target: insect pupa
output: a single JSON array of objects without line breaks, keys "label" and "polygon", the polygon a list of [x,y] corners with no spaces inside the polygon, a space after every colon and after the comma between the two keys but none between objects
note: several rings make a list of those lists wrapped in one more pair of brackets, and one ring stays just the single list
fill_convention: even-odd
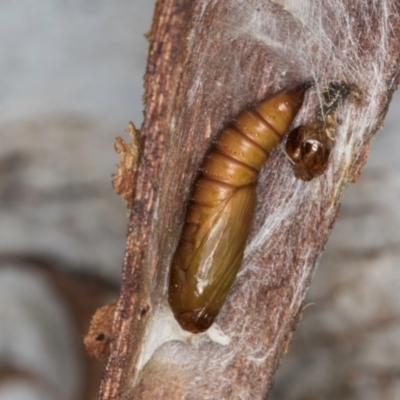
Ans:
[{"label": "insect pupa", "polygon": [[256,188],[259,170],[269,157],[270,153],[280,142],[302,105],[305,92],[312,85],[308,82],[273,94],[250,109],[243,112],[221,132],[206,155],[193,189],[192,196],[188,206],[181,238],[173,259],[170,276],[168,300],[175,317],[183,329],[195,333],[206,331],[210,327],[223,305],[241,264],[254,213],[256,201]]}]

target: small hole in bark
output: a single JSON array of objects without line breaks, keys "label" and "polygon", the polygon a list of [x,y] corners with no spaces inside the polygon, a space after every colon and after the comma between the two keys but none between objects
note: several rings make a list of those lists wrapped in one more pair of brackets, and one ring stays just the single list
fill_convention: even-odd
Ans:
[{"label": "small hole in bark", "polygon": [[140,316],[143,317],[145,316],[148,310],[148,308],[142,308],[140,311]]}]

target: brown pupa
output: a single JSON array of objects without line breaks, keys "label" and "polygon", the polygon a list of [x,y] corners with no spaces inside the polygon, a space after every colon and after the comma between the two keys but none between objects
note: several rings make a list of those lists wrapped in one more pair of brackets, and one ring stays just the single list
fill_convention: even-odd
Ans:
[{"label": "brown pupa", "polygon": [[223,305],[241,264],[254,213],[256,201],[256,188],[259,170],[269,157],[271,151],[278,146],[302,105],[305,93],[311,84],[306,82],[271,95],[254,107],[243,112],[221,132],[206,155],[199,174],[195,182],[191,200],[190,200],[180,241],[172,262],[170,277],[168,300],[176,319],[183,329],[194,333],[203,332],[210,327]]}]

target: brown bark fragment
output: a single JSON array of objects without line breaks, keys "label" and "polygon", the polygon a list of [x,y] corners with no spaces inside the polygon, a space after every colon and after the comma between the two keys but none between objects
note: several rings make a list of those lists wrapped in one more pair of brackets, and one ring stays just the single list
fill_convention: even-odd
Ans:
[{"label": "brown bark fragment", "polygon": [[139,152],[140,142],[139,144],[140,133],[131,121],[125,130],[131,137],[132,140],[130,144],[126,142],[121,138],[117,137],[114,145],[116,152],[120,155],[121,159],[120,163],[117,166],[117,173],[112,175],[112,185],[116,193],[121,196],[126,203],[129,210],[132,208],[133,193],[134,191],[136,174]]},{"label": "brown bark fragment", "polygon": [[89,330],[84,339],[84,344],[89,355],[102,361],[106,360],[109,355],[109,350],[113,318],[115,310],[115,302],[104,306],[98,309],[92,318],[90,325]]}]

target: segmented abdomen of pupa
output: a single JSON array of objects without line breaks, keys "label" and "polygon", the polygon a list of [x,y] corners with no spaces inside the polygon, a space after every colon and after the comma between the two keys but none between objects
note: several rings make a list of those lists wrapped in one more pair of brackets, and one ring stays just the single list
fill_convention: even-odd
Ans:
[{"label": "segmented abdomen of pupa", "polygon": [[191,199],[189,203],[180,241],[172,262],[169,289],[169,302],[175,317],[183,329],[196,333],[204,331],[208,329],[221,309],[241,264],[255,209],[256,196],[255,191],[259,170],[269,157],[270,153],[281,141],[303,103],[305,91],[311,85],[304,83],[273,94],[253,107],[243,112],[221,132],[206,155],[199,174],[195,182]]}]

